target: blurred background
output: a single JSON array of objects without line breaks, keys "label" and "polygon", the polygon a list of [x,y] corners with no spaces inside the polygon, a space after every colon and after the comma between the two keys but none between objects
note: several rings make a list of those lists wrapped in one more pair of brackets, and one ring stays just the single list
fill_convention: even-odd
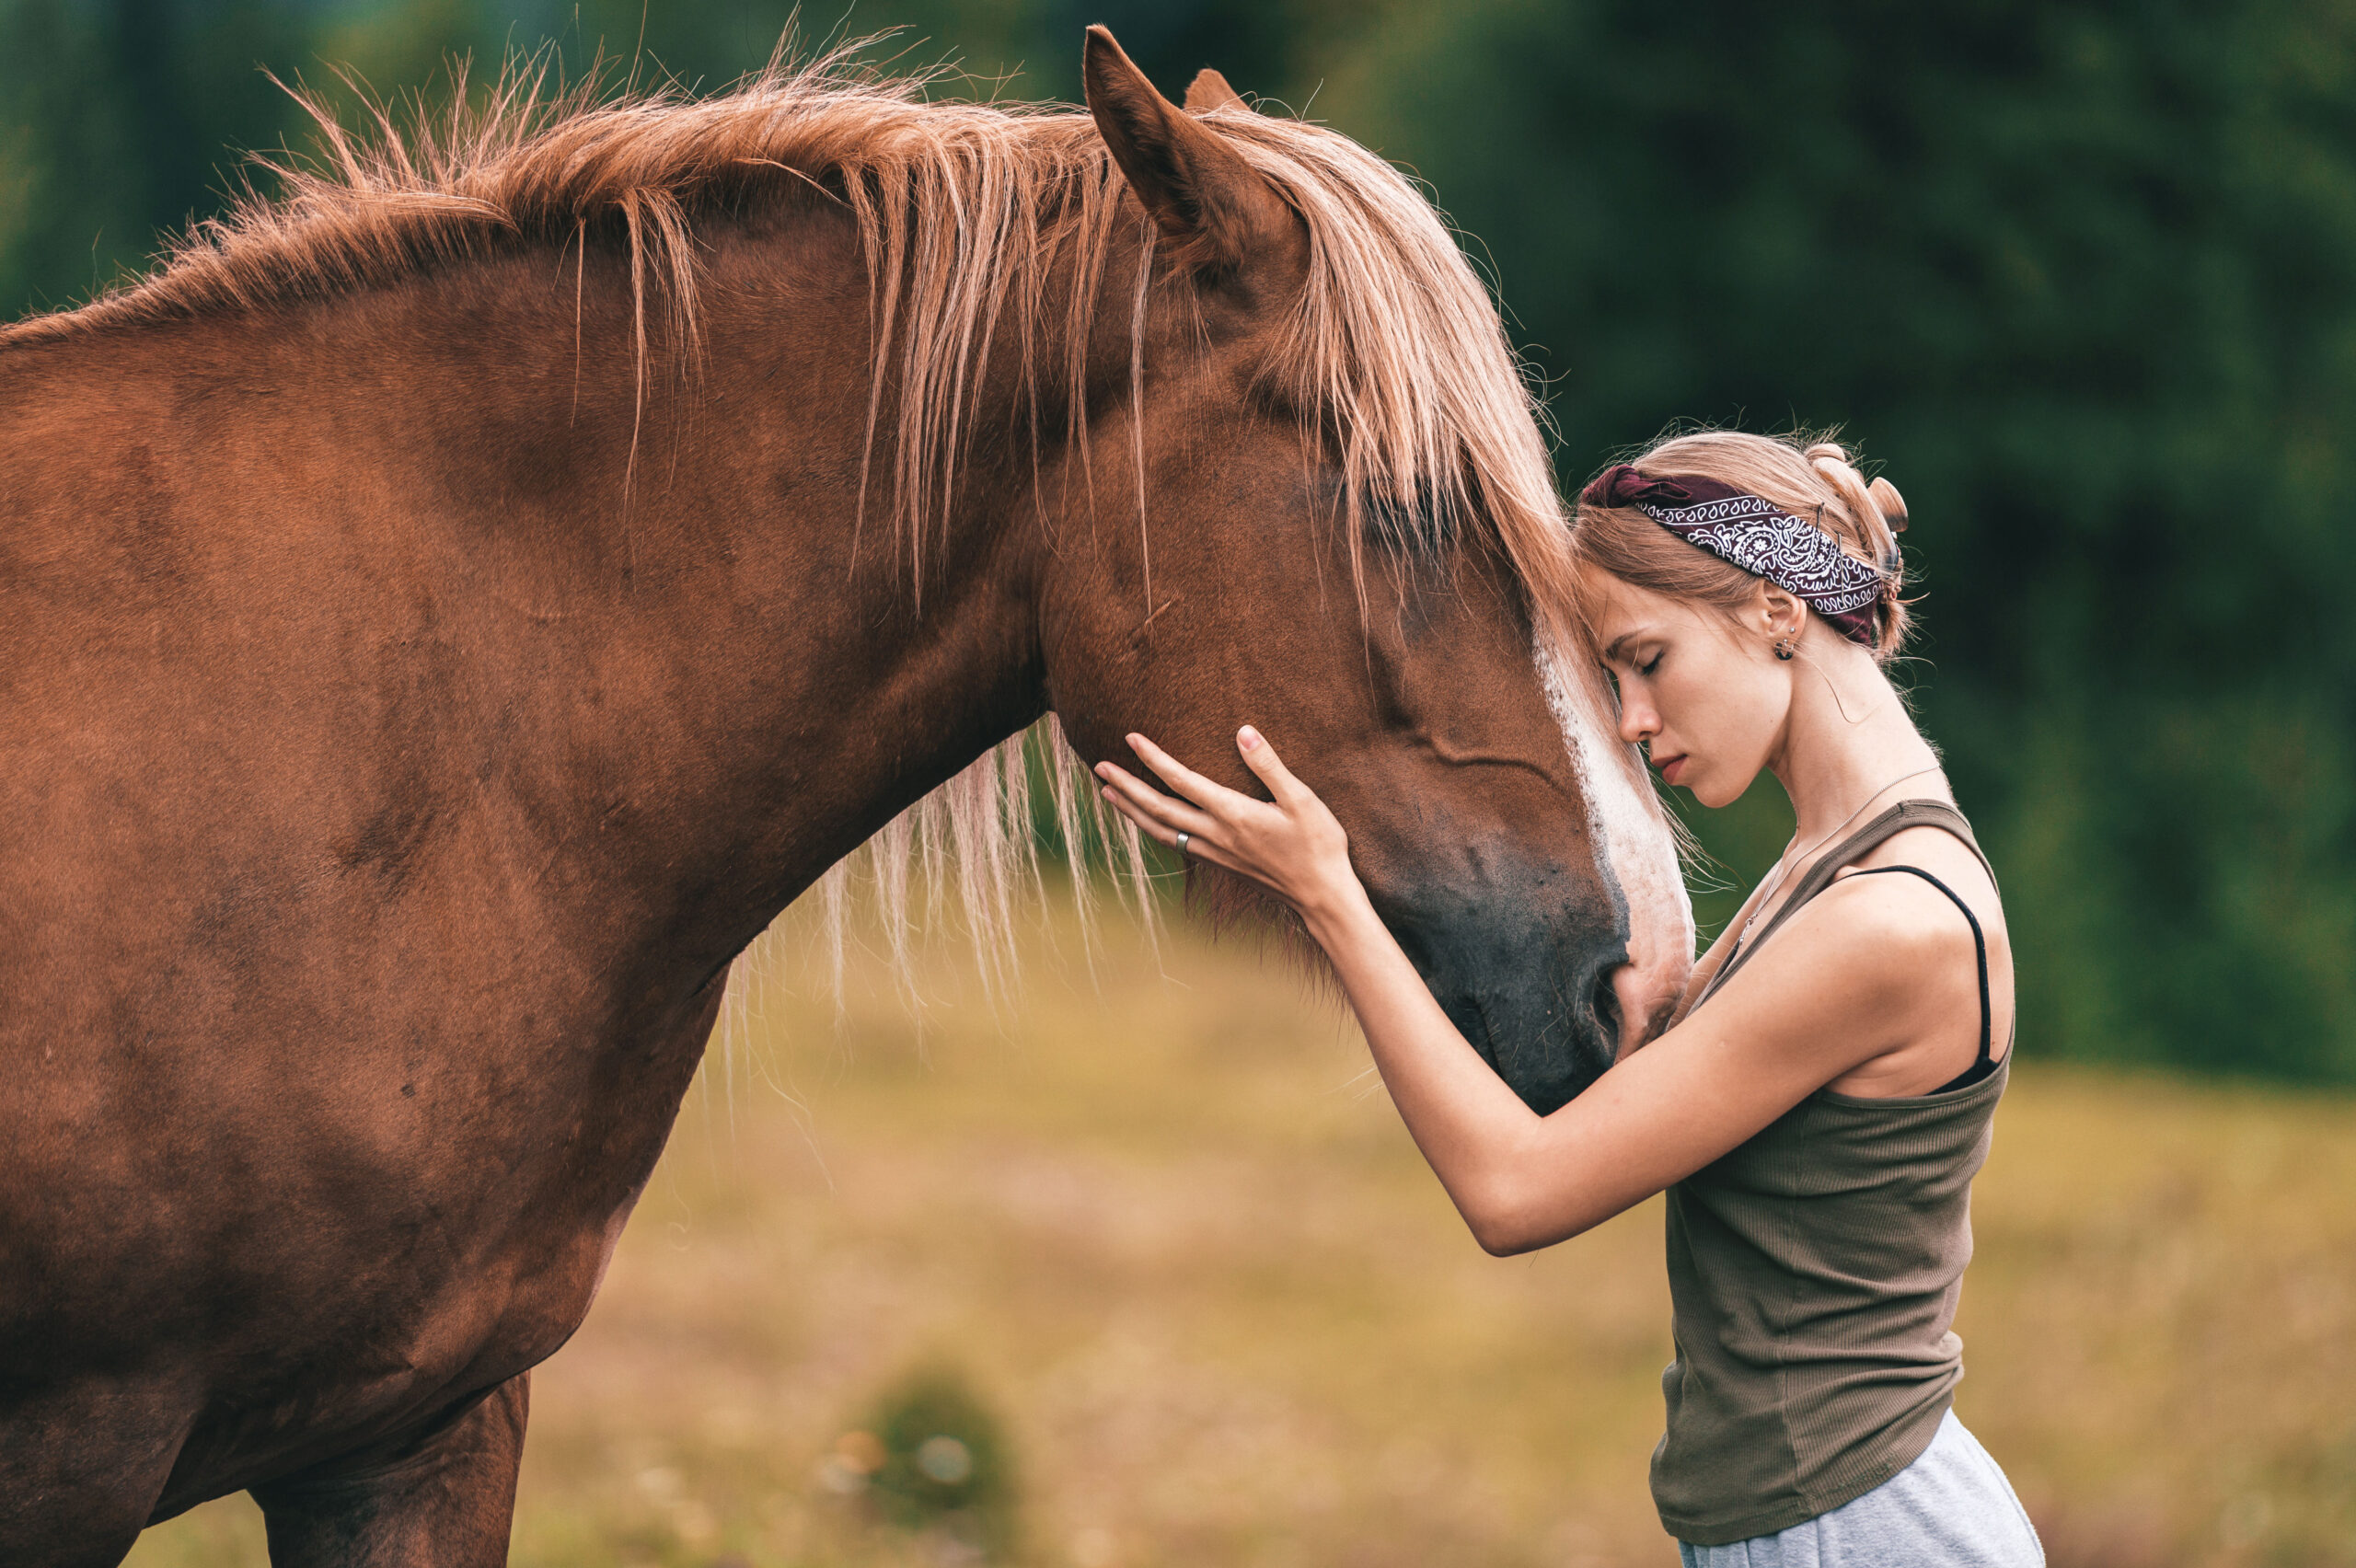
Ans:
[{"label": "blurred background", "polygon": [[[1965,1332],[1978,1334],[1964,1404],[2047,1524],[2058,1563],[2356,1562],[2356,1427],[2350,1365],[2356,1064],[2356,5],[2341,0],[1936,5],[1540,0],[862,0],[801,17],[805,40],[906,29],[875,56],[963,67],[941,92],[1073,99],[1081,27],[1103,19],[1168,93],[1214,63],[1247,94],[1329,122],[1420,175],[1492,277],[1553,409],[1566,486],[1680,418],[1768,431],[1835,425],[1907,493],[1926,634],[1903,677],[2004,878],[2020,963],[2024,1073],[1988,1181]],[[940,956],[933,1005],[851,1016],[780,970],[762,1028],[683,1124],[662,1202],[651,1197],[583,1339],[545,1373],[517,1550],[524,1562],[846,1562],[900,1552],[1114,1562],[1665,1562],[1642,1493],[1668,1337],[1651,1211],[1530,1263],[1482,1260],[1442,1208],[1334,1019],[1251,960],[1113,922],[1098,962],[992,1011]],[[242,151],[301,139],[300,119],[267,75],[445,92],[447,62],[552,46],[575,75],[599,57],[714,88],[769,57],[791,15],[768,0],[0,0],[0,310],[67,306],[144,265],[163,234],[219,208]],[[1694,825],[1738,888],[1781,847],[1789,819],[1773,785]],[[230,1509],[150,1536],[156,1562],[258,1561],[256,1525]],[[1735,894],[1701,893],[1706,928]]]}]

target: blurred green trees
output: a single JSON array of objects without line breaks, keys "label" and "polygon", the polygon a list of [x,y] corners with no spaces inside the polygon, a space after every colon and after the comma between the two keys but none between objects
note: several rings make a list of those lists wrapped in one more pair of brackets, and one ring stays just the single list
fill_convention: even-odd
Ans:
[{"label": "blurred green trees", "polygon": [[1619,3],[1551,6],[1474,0],[1406,13],[1351,63],[1350,90],[1322,100],[1357,133],[1415,163],[1496,257],[1504,290],[1554,382],[1567,479],[1673,419],[1846,425],[1909,495],[1925,601],[1919,702],[2006,878],[2031,1050],[2356,1081],[2356,633],[2343,610],[2356,560],[2350,500],[2356,407],[2356,8],[2338,4],[1869,6]]},{"label": "blurred green trees", "polygon": [[[1726,0],[1455,0],[1448,6],[1336,0],[864,0],[847,29],[908,25],[911,63],[958,57],[978,92],[1072,97],[1082,24],[1103,19],[1170,92],[1211,63],[1245,88],[1311,112],[1419,171],[1492,267],[1560,420],[1566,483],[1674,420],[1843,426],[1908,493],[1928,633],[1911,678],[2006,880],[2030,1050],[2350,1083],[2356,1065],[2356,619],[2339,610],[2356,565],[2348,432],[2356,405],[2356,0],[2116,4],[2004,0],[1940,6]],[[381,89],[424,85],[448,51],[486,58],[554,40],[575,72],[600,51],[714,86],[767,57],[789,19],[785,6],[537,0],[0,0],[0,300],[10,311],[72,301],[153,250],[156,234],[214,205],[238,147],[273,145],[299,123],[257,66],[316,80],[347,62]],[[1736,872],[1753,874],[1781,842],[1773,789],[1699,826]]]}]

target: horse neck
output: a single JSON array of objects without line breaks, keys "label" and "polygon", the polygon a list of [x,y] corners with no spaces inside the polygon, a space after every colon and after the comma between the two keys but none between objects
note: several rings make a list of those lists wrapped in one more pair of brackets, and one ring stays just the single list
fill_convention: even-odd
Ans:
[{"label": "horse neck", "polygon": [[420,292],[404,333],[428,345],[411,384],[443,393],[403,409],[381,460],[442,502],[408,524],[429,528],[458,582],[480,674],[501,711],[461,715],[461,728],[532,737],[514,767],[534,843],[574,860],[586,883],[556,919],[593,919],[587,940],[710,975],[803,888],[900,811],[1041,712],[1031,531],[1005,520],[1022,513],[987,483],[968,484],[945,536],[914,563],[860,490],[867,465],[868,300],[851,236],[805,223],[780,234],[717,236],[694,363],[653,336],[641,356],[626,263],[530,257]]}]

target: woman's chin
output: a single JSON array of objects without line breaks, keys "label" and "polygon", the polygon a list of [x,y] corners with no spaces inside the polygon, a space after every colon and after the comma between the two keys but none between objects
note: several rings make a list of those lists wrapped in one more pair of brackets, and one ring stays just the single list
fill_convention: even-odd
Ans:
[{"label": "woman's chin", "polygon": [[1715,776],[1718,770],[1707,768],[1690,754],[1673,757],[1659,772],[1664,783],[1688,791],[1699,804],[1714,810],[1730,803],[1744,792],[1740,787],[1728,791],[1721,778]]},{"label": "woman's chin", "polygon": [[1688,769],[1678,781],[1689,790],[1698,803],[1708,809],[1720,809],[1738,800],[1744,791],[1740,789],[1729,790],[1725,787],[1723,780]]}]

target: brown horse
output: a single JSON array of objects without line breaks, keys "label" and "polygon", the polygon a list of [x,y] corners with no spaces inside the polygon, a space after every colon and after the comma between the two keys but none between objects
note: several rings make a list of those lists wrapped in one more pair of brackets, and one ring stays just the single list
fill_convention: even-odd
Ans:
[{"label": "brown horse", "polygon": [[930,817],[984,925],[1024,839],[1007,740],[1050,713],[1086,758],[1138,726],[1206,760],[1255,720],[1337,810],[1380,907],[1465,1032],[1533,1105],[1559,1104],[1640,1036],[1684,973],[1691,938],[1669,834],[1586,661],[1566,658],[1565,536],[1530,407],[1487,296],[1420,195],[1378,158],[1320,128],[1253,114],[1207,74],[1190,112],[1172,107],[1099,30],[1087,40],[1088,115],[942,103],[838,63],[770,72],[721,98],[537,102],[527,83],[433,132],[344,141],[117,294],[0,333],[0,1562],[111,1564],[145,1525],[241,1487],[260,1500],[278,1564],[502,1562],[531,1368],[578,1325],[710,1034],[731,962],[794,895],[911,807]]}]

